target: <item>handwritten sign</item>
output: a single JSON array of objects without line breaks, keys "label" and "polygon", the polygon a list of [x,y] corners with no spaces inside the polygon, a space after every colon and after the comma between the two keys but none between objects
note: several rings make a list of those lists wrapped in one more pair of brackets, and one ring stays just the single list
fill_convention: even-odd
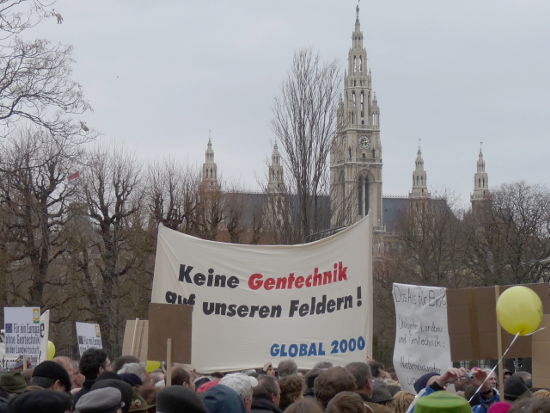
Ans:
[{"label": "handwritten sign", "polygon": [[93,348],[102,349],[102,342],[99,324],[90,323],[86,323],[76,322],[76,328],[79,351],[81,356],[87,349]]},{"label": "handwritten sign", "polygon": [[20,356],[28,358],[32,365],[38,364],[40,352],[41,337],[40,316],[40,307],[4,307],[5,350],[6,356]]},{"label": "handwritten sign", "polygon": [[447,322],[447,306],[446,289],[438,287],[428,287],[393,283],[393,294],[396,316],[396,337],[393,362],[396,373],[404,390],[415,393],[413,385],[416,380],[425,373],[432,372],[440,373],[452,366],[449,334]]}]

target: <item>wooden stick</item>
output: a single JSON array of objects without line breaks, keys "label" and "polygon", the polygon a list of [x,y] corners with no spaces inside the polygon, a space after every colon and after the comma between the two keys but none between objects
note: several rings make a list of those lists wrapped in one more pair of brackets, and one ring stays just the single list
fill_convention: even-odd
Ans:
[{"label": "wooden stick", "polygon": [[136,355],[136,347],[135,349],[136,342],[136,338],[139,321],[139,318],[136,318],[135,321],[132,337],[131,348],[131,355],[137,356]]},{"label": "wooden stick", "polygon": [[[497,360],[500,360],[502,357],[502,332],[500,324],[497,317],[496,325],[497,343]],[[504,391],[504,379],[503,372],[505,360],[502,360],[502,364],[497,368],[498,374],[498,380],[499,390],[502,394]],[[498,300],[500,295],[500,287],[497,285],[495,285],[495,305]],[[496,304],[495,307],[496,309]]]},{"label": "wooden stick", "polygon": [[167,338],[167,344],[166,365],[166,375],[165,386],[167,387],[171,385],[172,374],[171,369],[172,371],[172,340],[171,338]]}]

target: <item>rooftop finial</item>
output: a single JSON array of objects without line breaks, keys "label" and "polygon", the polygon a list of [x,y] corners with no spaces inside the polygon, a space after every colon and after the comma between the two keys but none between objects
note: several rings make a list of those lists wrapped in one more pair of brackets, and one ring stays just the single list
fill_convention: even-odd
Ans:
[{"label": "rooftop finial", "polygon": [[211,145],[211,129],[209,129],[209,139],[208,144]]},{"label": "rooftop finial", "polygon": [[480,156],[482,156],[482,151],[483,141],[480,141]]},{"label": "rooftop finial", "polygon": [[418,151],[419,155],[421,151],[421,144],[422,140],[420,137],[418,140]]},{"label": "rooftop finial", "polygon": [[360,9],[359,6],[360,0],[358,0],[356,8],[356,23],[359,23],[359,13]]}]

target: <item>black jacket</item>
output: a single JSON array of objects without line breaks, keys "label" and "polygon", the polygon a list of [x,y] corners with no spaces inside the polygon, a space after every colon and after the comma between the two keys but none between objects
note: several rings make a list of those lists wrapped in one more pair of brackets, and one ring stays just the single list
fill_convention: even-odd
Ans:
[{"label": "black jacket", "polygon": [[251,413],[282,413],[282,411],[270,401],[264,398],[254,398],[252,402],[252,406]]}]

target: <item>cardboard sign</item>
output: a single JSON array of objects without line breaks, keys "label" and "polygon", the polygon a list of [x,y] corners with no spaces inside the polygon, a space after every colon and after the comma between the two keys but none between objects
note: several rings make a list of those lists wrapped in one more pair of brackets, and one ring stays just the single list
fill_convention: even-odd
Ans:
[{"label": "cardboard sign", "polygon": [[396,333],[393,362],[396,373],[404,390],[415,394],[414,384],[417,379],[426,373],[431,372],[442,374],[448,367],[452,366],[449,333],[447,322],[447,308],[446,289],[439,287],[428,287],[393,283],[393,294],[396,316]]},{"label": "cardboard sign", "polygon": [[132,355],[139,358],[140,360],[144,361],[148,360],[147,356],[148,348],[148,320],[141,320],[138,319],[134,320],[127,320],[126,323],[123,341],[122,355]]},{"label": "cardboard sign", "polygon": [[39,362],[40,350],[40,307],[4,307],[5,350],[6,356],[21,356],[27,358],[34,367]]},{"label": "cardboard sign", "polygon": [[[228,371],[260,367],[269,359],[275,363],[286,358],[293,358],[300,368],[309,369],[322,360],[339,365],[365,359],[372,350],[372,224],[370,218],[366,217],[337,234],[312,243],[297,245],[250,245],[223,243],[200,239],[159,226],[151,302],[162,304],[186,304],[194,306],[193,317],[192,366],[201,372]],[[152,336],[153,320],[149,317],[150,341]]]},{"label": "cardboard sign", "polygon": [[[193,306],[187,305],[161,304],[157,304],[149,303],[149,326],[147,360],[167,360],[167,340],[171,338],[172,353],[171,358],[173,362],[187,363],[191,363],[192,323],[192,318]],[[215,334],[212,339],[215,340]]]},{"label": "cardboard sign", "polygon": [[[475,287],[477,288],[447,289],[448,311],[448,324],[451,342],[451,355],[452,361],[489,359],[498,360],[496,306],[495,287]],[[531,357],[531,336],[519,337],[508,353],[506,358]],[[550,311],[550,300],[547,284],[524,284],[534,290],[542,300],[544,311]],[[501,329],[503,349],[507,348],[514,336]],[[499,286],[500,293],[512,286]]]},{"label": "cardboard sign", "polygon": [[100,328],[99,324],[90,323],[86,323],[76,322],[76,331],[79,350],[81,356],[87,349],[93,348],[102,349],[102,340],[101,335]]},{"label": "cardboard sign", "polygon": [[534,388],[550,388],[550,355],[549,351],[550,347],[550,314],[544,314],[540,328],[544,328],[532,336],[532,380]]}]

